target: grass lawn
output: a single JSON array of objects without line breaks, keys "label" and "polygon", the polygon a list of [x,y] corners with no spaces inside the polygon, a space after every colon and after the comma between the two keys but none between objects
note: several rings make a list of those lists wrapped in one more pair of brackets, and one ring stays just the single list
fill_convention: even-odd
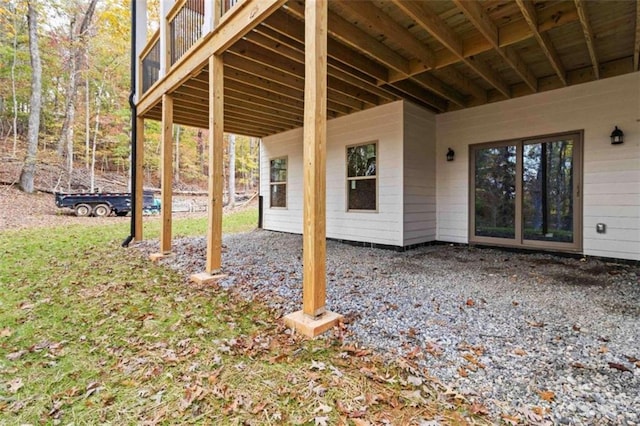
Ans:
[{"label": "grass lawn", "polygon": [[[198,286],[186,283],[177,273],[151,263],[134,250],[119,247],[128,232],[128,222],[107,226],[77,226],[0,232],[0,425],[33,424],[304,424],[417,424],[424,419],[438,419],[445,424],[486,424],[480,404],[470,405],[453,393],[445,394],[429,380],[412,375],[409,361],[400,359],[397,365],[387,365],[364,349],[344,345],[336,335],[313,340],[290,335],[273,312],[258,304],[241,301],[214,286]],[[255,227],[255,209],[224,216],[224,232],[244,232]],[[203,235],[206,229],[206,219],[174,220],[174,235]],[[145,220],[145,238],[156,238],[159,231],[159,220]]]}]

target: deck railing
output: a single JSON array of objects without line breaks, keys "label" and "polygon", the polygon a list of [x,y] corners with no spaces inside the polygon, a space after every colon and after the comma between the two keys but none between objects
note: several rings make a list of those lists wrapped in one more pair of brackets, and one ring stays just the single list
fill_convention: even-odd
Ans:
[{"label": "deck railing", "polygon": [[170,65],[175,64],[202,36],[202,30],[205,19],[205,0],[180,0],[174,10],[175,14],[169,15],[168,21],[170,48]]},{"label": "deck railing", "polygon": [[[142,95],[146,92],[162,77],[161,72],[165,73],[185,55],[213,26],[213,4],[221,8],[220,12],[221,16],[226,14],[243,0],[213,0],[177,0],[159,25],[165,25],[167,41],[160,42],[160,30],[158,30],[148,42],[140,54],[141,68],[141,83]],[[163,52],[161,46],[166,50]]]},{"label": "deck railing", "polygon": [[142,93],[146,92],[153,84],[159,80],[160,68],[160,61],[161,57],[160,52],[159,31],[156,32],[145,47],[140,56],[141,60],[142,83]]}]

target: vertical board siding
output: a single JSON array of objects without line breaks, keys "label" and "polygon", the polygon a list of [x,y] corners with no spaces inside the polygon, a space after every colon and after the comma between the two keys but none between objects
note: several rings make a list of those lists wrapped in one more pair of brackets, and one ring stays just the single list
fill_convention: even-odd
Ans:
[{"label": "vertical board siding", "polygon": [[436,174],[435,163],[436,143],[435,136],[436,119],[434,114],[410,103],[404,102],[404,179],[403,191],[404,195],[403,216],[403,245],[411,245],[435,240],[436,234]]},{"label": "vertical board siding", "polygon": [[[402,102],[396,102],[328,121],[327,126],[327,158],[326,233],[329,238],[398,246],[403,245],[402,234],[402,176]],[[264,229],[296,233],[302,233],[302,190],[303,180],[302,129],[297,129],[264,138],[261,145],[261,193],[265,195],[264,222]],[[346,185],[346,146],[377,141],[377,178],[378,212],[347,212]],[[287,209],[269,209],[269,160],[273,158],[288,156]]]},{"label": "vertical board siding", "polygon": [[[640,125],[640,73],[635,73],[500,102],[436,116],[437,220],[437,240],[468,243],[469,145],[473,144],[580,130],[584,131],[584,152],[582,185],[583,215],[583,253],[587,255],[640,260]],[[609,136],[615,125],[625,132],[624,145],[611,146]],[[456,151],[455,161],[446,163],[445,154],[448,146]],[[608,231],[604,234],[596,234],[595,223],[605,223]]]}]

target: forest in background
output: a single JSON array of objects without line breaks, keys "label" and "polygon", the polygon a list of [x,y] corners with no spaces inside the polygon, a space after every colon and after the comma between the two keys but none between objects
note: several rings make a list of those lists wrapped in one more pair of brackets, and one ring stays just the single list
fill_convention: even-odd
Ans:
[{"label": "forest in background", "polygon": [[[24,160],[29,120],[32,72],[29,50],[28,4],[36,10],[38,43],[42,68],[41,110],[37,151],[37,164],[54,165],[60,169],[59,189],[66,191],[100,189],[97,185],[80,182],[84,177],[104,174],[119,175],[126,186],[129,177],[131,124],[129,104],[130,82],[130,0],[0,0],[0,126],[0,157],[5,161]],[[195,191],[207,189],[208,130],[174,125],[174,189]],[[230,171],[234,171],[236,192],[257,192],[259,139],[225,134],[225,189],[228,185]],[[144,187],[159,188],[160,142],[161,123],[145,120]],[[158,25],[158,1],[148,0],[149,35]]]}]

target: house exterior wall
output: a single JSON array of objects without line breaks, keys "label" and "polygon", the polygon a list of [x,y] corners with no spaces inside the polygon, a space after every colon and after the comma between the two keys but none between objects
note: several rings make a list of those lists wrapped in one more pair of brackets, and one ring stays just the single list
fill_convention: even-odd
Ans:
[{"label": "house exterior wall", "polygon": [[[327,237],[337,239],[396,246],[403,246],[403,215],[402,211],[403,193],[401,189],[403,184],[403,102],[399,101],[328,121],[327,126],[326,187],[326,223]],[[303,179],[303,129],[296,129],[264,138],[261,145],[261,193],[264,197],[263,228],[271,230],[296,233],[302,233]],[[378,208],[376,212],[347,212],[346,147],[368,142],[377,142],[377,186]],[[288,160],[287,209],[269,208],[269,175],[270,159],[285,156]]]},{"label": "house exterior wall", "polygon": [[[640,260],[640,121],[640,72],[616,77],[468,109],[437,115],[436,122],[437,241],[467,243],[469,224],[469,145],[473,144],[580,130],[584,131],[584,144],[582,189],[583,211],[583,251],[584,255]],[[609,136],[615,125],[624,131],[626,141],[621,145],[611,146]],[[445,156],[448,146],[455,150],[455,161],[446,163]],[[607,231],[603,234],[596,233],[596,223],[606,223]]]},{"label": "house exterior wall", "polygon": [[436,172],[435,163],[436,141],[435,135],[436,121],[436,115],[411,103],[405,102],[403,119],[404,133],[404,176],[403,197],[404,201],[403,212],[404,246],[408,246],[433,241],[436,237]]}]

